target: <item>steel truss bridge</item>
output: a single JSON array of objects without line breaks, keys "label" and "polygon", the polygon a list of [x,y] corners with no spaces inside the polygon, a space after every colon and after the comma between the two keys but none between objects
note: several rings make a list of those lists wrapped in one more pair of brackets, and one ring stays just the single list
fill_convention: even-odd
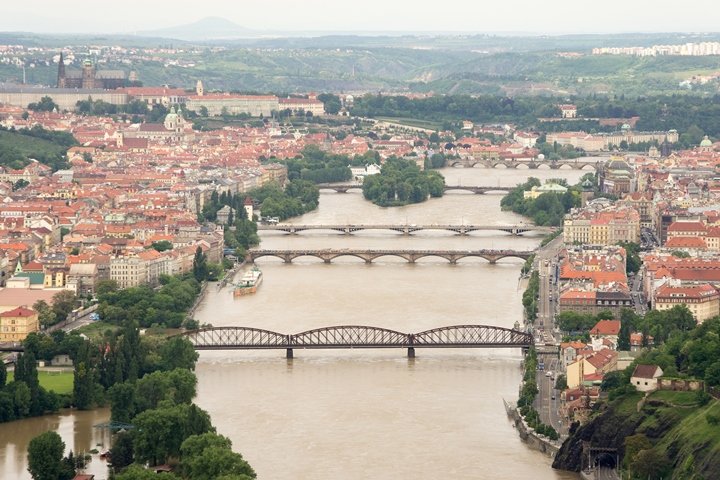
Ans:
[{"label": "steel truss bridge", "polygon": [[354,249],[327,249],[323,250],[249,250],[245,261],[254,262],[257,258],[268,257],[276,257],[281,259],[286,263],[290,263],[295,259],[301,257],[313,257],[321,259],[326,264],[339,257],[348,256],[359,258],[369,264],[380,257],[393,256],[405,259],[410,263],[414,263],[418,260],[425,257],[436,257],[448,260],[450,264],[456,264],[459,259],[476,257],[483,258],[494,264],[501,259],[511,257],[527,260],[535,251],[493,250],[458,251],[454,250],[376,250]]},{"label": "steel truss bridge", "polygon": [[[459,185],[455,186],[449,185],[444,185],[444,191],[466,191],[478,194],[485,194],[491,192],[500,192],[498,193],[508,192],[517,187],[485,186],[463,186]],[[362,184],[331,184],[316,184],[319,189],[333,190],[339,193],[346,193],[350,190],[362,190],[363,186]]]},{"label": "steel truss bridge", "polygon": [[182,333],[177,335],[189,339],[196,350],[253,350],[286,349],[286,358],[293,358],[293,349],[396,348],[407,348],[408,358],[415,358],[415,347],[430,348],[529,348],[533,341],[532,334],[501,327],[480,325],[459,325],[438,328],[413,334],[409,334],[387,329],[368,326],[331,326],[289,335],[266,330],[246,327],[211,327]]},{"label": "steel truss bridge", "polygon": [[528,224],[512,225],[406,225],[388,224],[366,225],[362,224],[358,225],[344,225],[338,224],[334,225],[330,224],[326,225],[302,225],[286,224],[268,225],[260,224],[257,231],[280,231],[288,233],[292,235],[303,231],[314,230],[328,230],[340,232],[347,235],[355,232],[367,230],[386,230],[399,232],[405,235],[409,235],[413,233],[428,230],[441,230],[453,232],[462,235],[466,235],[475,231],[500,231],[516,236],[528,232],[549,233],[555,229],[552,227],[537,226]]}]

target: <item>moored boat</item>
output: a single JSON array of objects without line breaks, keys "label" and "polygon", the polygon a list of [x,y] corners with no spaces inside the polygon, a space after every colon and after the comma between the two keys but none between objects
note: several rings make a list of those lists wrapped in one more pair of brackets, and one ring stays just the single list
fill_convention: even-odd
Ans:
[{"label": "moored boat", "polygon": [[236,297],[248,294],[255,293],[260,284],[262,283],[263,275],[259,268],[255,266],[244,274],[240,282],[234,285],[233,293]]}]

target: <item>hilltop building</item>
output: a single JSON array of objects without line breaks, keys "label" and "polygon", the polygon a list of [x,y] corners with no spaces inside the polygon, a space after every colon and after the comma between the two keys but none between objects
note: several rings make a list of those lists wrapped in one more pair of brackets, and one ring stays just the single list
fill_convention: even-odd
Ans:
[{"label": "hilltop building", "polygon": [[70,70],[66,70],[62,53],[61,53],[58,65],[57,84],[57,88],[95,89],[96,88],[110,90],[126,87],[126,73],[122,70],[97,70],[95,63],[91,60],[89,56],[84,60],[81,71]]}]

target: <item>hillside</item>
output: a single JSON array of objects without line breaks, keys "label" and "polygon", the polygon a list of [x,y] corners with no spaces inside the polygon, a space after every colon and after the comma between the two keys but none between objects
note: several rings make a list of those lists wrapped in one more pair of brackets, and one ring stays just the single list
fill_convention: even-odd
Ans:
[{"label": "hillside", "polygon": [[[637,412],[637,404],[644,397],[642,393],[627,394],[602,406],[589,423],[579,428],[562,446],[553,463],[553,468],[578,472],[587,460],[587,453],[583,449],[583,442],[589,442],[594,447],[617,448],[623,459],[628,453],[625,444],[626,438],[640,434],[645,435],[660,456],[669,459],[672,475],[663,478],[703,478],[707,479],[716,478],[720,468],[720,428],[716,423],[720,415],[720,401],[714,399],[704,406],[699,406],[693,392],[679,392],[663,391],[652,394],[641,410]],[[678,405],[674,407],[667,403]],[[627,469],[627,463],[622,470]]]},{"label": "hillside", "polygon": [[29,163],[31,159],[35,159],[49,166],[55,171],[66,167],[65,156],[69,148],[77,143],[71,134],[63,132],[51,132],[35,126],[31,131],[14,131],[0,130],[0,165],[5,165],[16,169],[21,168]]}]

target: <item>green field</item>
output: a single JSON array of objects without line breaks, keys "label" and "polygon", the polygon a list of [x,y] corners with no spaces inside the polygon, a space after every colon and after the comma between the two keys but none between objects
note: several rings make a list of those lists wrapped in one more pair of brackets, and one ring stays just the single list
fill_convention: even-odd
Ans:
[{"label": "green field", "polygon": [[[38,377],[40,385],[49,391],[52,390],[59,394],[65,394],[72,393],[74,376],[73,371],[38,371]],[[8,372],[8,383],[14,380],[14,372]]]},{"label": "green field", "polygon": [[660,390],[651,394],[648,398],[650,399],[663,400],[674,405],[683,406],[696,406],[698,403],[696,392],[692,391],[683,392],[679,391]]}]

